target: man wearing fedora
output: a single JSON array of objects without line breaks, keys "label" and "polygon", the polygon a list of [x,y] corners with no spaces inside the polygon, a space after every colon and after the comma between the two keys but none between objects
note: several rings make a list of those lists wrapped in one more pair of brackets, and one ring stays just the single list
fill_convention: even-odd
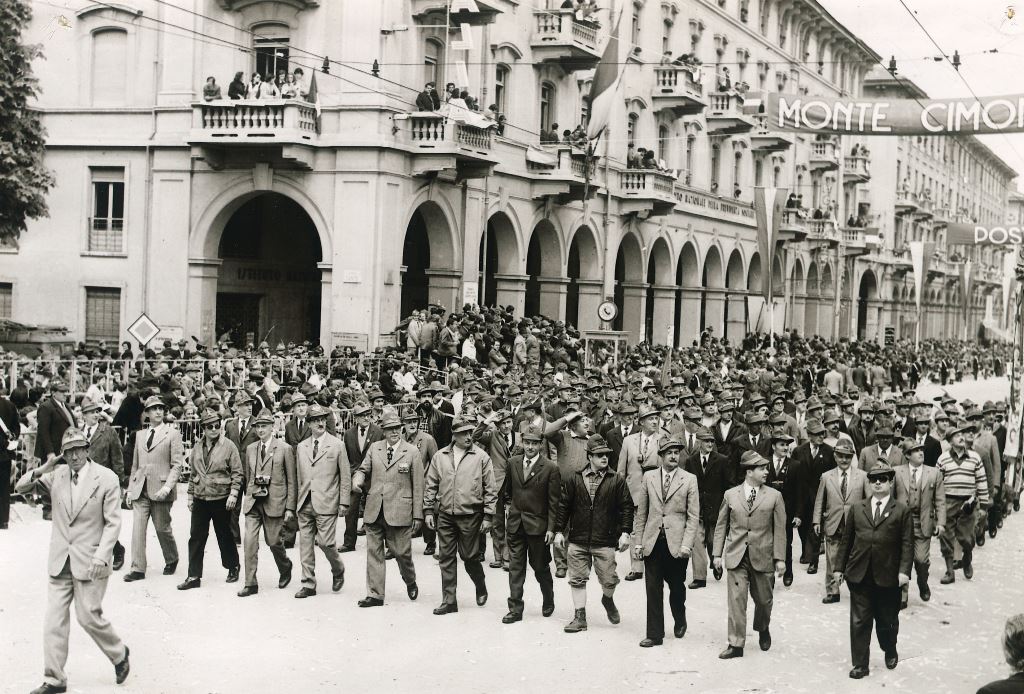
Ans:
[{"label": "man wearing fedora", "polygon": [[67,691],[67,676],[64,669],[67,659],[69,640],[70,605],[74,602],[79,623],[114,665],[116,681],[121,685],[129,674],[129,650],[103,616],[102,603],[111,569],[113,548],[120,531],[120,483],[115,473],[90,461],[88,455],[89,443],[81,429],[68,428],[63,435],[60,450],[62,459],[68,464],[58,466],[56,457],[47,459],[38,467],[24,474],[15,485],[17,493],[26,493],[36,490],[50,495],[57,509],[54,513],[47,569],[49,577],[48,599],[44,627],[44,683],[31,694],[55,694]]},{"label": "man wearing fedora", "polygon": [[437,532],[439,562],[442,582],[443,602],[433,611],[436,616],[458,611],[456,590],[457,586],[457,550],[475,587],[477,605],[484,606],[488,596],[481,559],[483,541],[493,522],[498,493],[489,456],[472,442],[473,422],[459,417],[452,424],[452,444],[438,449],[426,474],[423,506],[426,510],[426,525]]},{"label": "man wearing fedora", "polygon": [[773,434],[771,439],[773,454],[769,462],[768,475],[765,483],[780,493],[784,501],[786,512],[786,531],[785,540],[786,544],[785,571],[783,575],[783,584],[788,587],[793,583],[793,569],[792,548],[794,528],[798,528],[802,525],[804,498],[804,488],[807,470],[803,469],[802,462],[792,459],[789,455],[789,450],[794,441],[793,437],[780,431]]},{"label": "man wearing fedora", "polygon": [[815,502],[822,475],[837,466],[833,449],[824,442],[826,431],[820,420],[810,418],[805,425],[805,441],[793,449],[790,457],[801,471],[803,479],[799,493],[801,497],[800,512],[801,523],[798,527],[802,547],[800,561],[808,565],[807,574],[817,574],[822,539],[820,533],[814,530],[814,516]]},{"label": "man wearing fedora", "polygon": [[416,410],[423,421],[424,427],[434,438],[439,448],[443,448],[451,444],[452,432],[452,423],[455,416],[454,404],[444,397],[445,387],[438,381],[434,380],[428,386],[418,389],[417,394],[419,401]]},{"label": "man wearing fedora", "polygon": [[601,435],[592,435],[587,442],[588,465],[563,482],[556,519],[554,545],[565,547],[568,532],[568,572],[575,618],[563,628],[566,633],[577,633],[588,629],[586,612],[587,584],[592,566],[601,586],[603,604],[610,623],[619,624],[620,616],[613,599],[615,588],[619,581],[616,570],[615,551],[625,551],[630,545],[630,534],[633,530],[634,502],[624,478],[609,467],[610,449]]},{"label": "man wearing fedora", "polygon": [[[259,439],[253,427],[255,410],[259,408],[260,403],[253,398],[248,392],[240,389],[235,396],[233,401],[236,417],[227,421],[223,425],[225,437],[235,445],[240,459],[244,459],[247,448]],[[236,545],[241,545],[241,528],[240,524],[242,500],[240,497],[239,502],[229,513],[231,534]],[[242,491],[245,487],[244,470],[243,471]]]},{"label": "man wearing fedora", "polygon": [[423,524],[423,498],[424,472],[417,449],[402,438],[402,422],[394,412],[384,412],[380,423],[384,438],[372,444],[353,478],[353,498],[360,492],[365,498],[364,526],[366,530],[367,554],[367,596],[358,602],[359,607],[383,606],[386,574],[385,542],[394,555],[409,598],[413,601],[419,596],[411,550],[411,538]]},{"label": "man wearing fedora", "polygon": [[[74,416],[67,403],[68,386],[61,378],[54,378],[49,382],[50,397],[40,401],[36,411],[36,436],[34,454],[42,463],[59,456],[63,434],[68,428],[77,426]],[[43,493],[42,498],[42,511],[44,519],[51,519],[51,500]]]},{"label": "man wearing fedora", "polygon": [[148,426],[136,432],[131,469],[125,501],[133,511],[131,571],[123,578],[128,582],[144,579],[147,567],[146,545],[147,541],[147,526],[152,518],[165,562],[163,575],[172,575],[176,569],[179,556],[171,525],[171,507],[176,497],[176,487],[184,457],[184,448],[180,433],[176,428],[163,422],[166,409],[163,401],[157,396],[151,396],[144,402],[144,416],[148,421]]},{"label": "man wearing fedora", "polygon": [[[811,521],[815,535],[824,538],[826,562],[824,605],[840,601],[839,583],[834,577],[836,558],[849,510],[852,506],[871,494],[866,474],[861,470],[852,466],[856,453],[853,444],[845,439],[838,441],[833,452],[836,467],[823,473],[816,492]],[[807,427],[809,433],[814,422]]]},{"label": "man wearing fedora", "polygon": [[[913,570],[916,574],[920,597],[926,603],[932,594],[928,585],[931,538],[943,534],[946,521],[945,490],[942,474],[934,467],[926,464],[927,445],[918,439],[904,441],[903,454],[908,465],[896,466],[893,488],[893,496],[907,505],[911,512],[914,534]],[[901,593],[901,609],[905,609],[908,603],[909,585],[903,585]]]},{"label": "man wearing fedora", "polygon": [[245,562],[245,582],[238,596],[245,597],[258,593],[258,587],[256,575],[258,563],[259,533],[261,529],[279,572],[278,588],[282,589],[288,586],[292,577],[292,563],[287,557],[282,540],[282,530],[287,523],[294,523],[297,492],[296,465],[292,447],[273,435],[274,416],[265,410],[256,417],[253,427],[259,439],[247,448],[244,462],[247,485],[244,501],[245,532],[243,545]]},{"label": "man wearing fedora", "polygon": [[510,595],[508,601],[509,611],[503,618],[503,623],[507,624],[522,621],[524,608],[523,598],[527,564],[532,568],[542,594],[542,613],[545,618],[554,612],[553,581],[550,568],[551,558],[549,546],[553,542],[561,479],[557,465],[544,454],[543,431],[538,427],[530,426],[522,433],[520,439],[523,451],[509,459],[505,480],[500,492],[499,506],[507,506],[506,540],[509,553],[509,577]]},{"label": "man wearing fedora", "polygon": [[[100,406],[93,401],[85,400],[81,406],[82,417],[84,421],[82,429],[89,443],[89,458],[94,462],[113,471],[117,475],[120,485],[124,480],[124,454],[118,435],[114,430],[100,414],[101,410]],[[119,541],[114,544],[112,569],[116,571],[120,570],[124,564],[125,549]]]},{"label": "man wearing fedora", "polygon": [[872,625],[885,656],[886,667],[893,670],[898,664],[897,644],[901,587],[908,583],[913,557],[913,524],[911,512],[905,504],[892,496],[893,469],[884,461],[879,461],[867,474],[872,496],[852,505],[849,511],[836,555],[833,579],[837,582],[845,578],[850,591],[850,637],[853,668],[848,675],[855,680],[869,675],[869,659]]},{"label": "man wearing fedora", "polygon": [[[365,400],[356,403],[352,410],[354,423],[342,434],[350,469],[354,474],[362,463],[371,445],[383,439],[384,435],[379,426],[372,421],[373,409]],[[345,520],[345,528],[342,545],[338,548],[338,552],[349,552],[355,550],[359,528],[360,506],[362,498],[360,489],[353,488],[351,498],[348,502],[348,510]]]},{"label": "man wearing fedora", "polygon": [[[674,637],[683,638],[687,628],[685,608],[685,585],[686,565],[698,538],[701,508],[697,477],[679,466],[684,444],[676,437],[662,439],[659,448],[661,468],[645,472],[641,481],[633,527],[638,543],[634,547],[634,553],[644,561],[646,581],[647,617],[646,637],[638,644],[644,648],[662,645],[664,637],[664,582],[669,585],[669,603],[674,622]],[[713,448],[713,436],[709,430],[701,429],[707,435],[708,447]]]},{"label": "man wearing fedora", "polygon": [[[644,473],[659,467],[659,449],[662,438],[668,436],[661,428],[660,412],[651,405],[644,404],[639,407],[638,419],[641,430],[624,438],[617,465],[617,472],[625,481],[635,505],[640,493],[641,481]],[[629,581],[642,578],[644,565],[642,559],[638,559],[634,554],[631,558],[630,572],[624,577]],[[638,544],[638,538],[634,536],[631,540],[632,546]],[[588,448],[588,461],[590,456]]]},{"label": "man wearing fedora", "polygon": [[784,499],[780,493],[766,484],[769,462],[754,450],[748,450],[741,455],[740,465],[744,472],[744,482],[726,491],[718,516],[715,532],[713,566],[718,569],[728,569],[728,645],[718,656],[722,659],[743,657],[746,638],[747,593],[753,599],[755,607],[753,626],[758,633],[760,650],[767,651],[771,646],[770,624],[775,577],[784,575],[786,567],[786,513]]},{"label": "man wearing fedora", "polygon": [[319,545],[332,569],[332,592],[340,592],[344,583],[344,565],[335,547],[337,519],[346,515],[351,494],[351,474],[344,443],[338,438],[327,433],[327,422],[330,412],[318,404],[309,407],[308,416],[312,435],[298,444],[296,457],[297,498],[296,502],[299,530],[300,560],[302,571],[302,587],[294,596],[301,599],[316,596],[315,557],[314,548]]},{"label": "man wearing fedora", "polygon": [[[680,467],[694,476],[698,488],[700,513],[691,555],[693,559],[693,580],[688,587],[692,589],[699,589],[706,586],[707,573],[713,548],[714,528],[725,491],[731,486],[732,477],[728,459],[716,451],[714,434],[708,429],[701,427],[697,432],[698,450],[689,455]],[[723,574],[721,570],[712,569],[716,580],[720,580]]]}]

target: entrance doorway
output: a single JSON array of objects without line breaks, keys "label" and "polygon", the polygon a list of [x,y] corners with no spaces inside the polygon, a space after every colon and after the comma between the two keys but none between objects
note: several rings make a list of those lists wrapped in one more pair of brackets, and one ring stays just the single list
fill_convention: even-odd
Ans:
[{"label": "entrance doorway", "polygon": [[244,345],[251,342],[256,343],[260,328],[260,306],[262,295],[242,293],[218,292],[216,310],[216,331],[218,342],[228,340],[235,345]]}]

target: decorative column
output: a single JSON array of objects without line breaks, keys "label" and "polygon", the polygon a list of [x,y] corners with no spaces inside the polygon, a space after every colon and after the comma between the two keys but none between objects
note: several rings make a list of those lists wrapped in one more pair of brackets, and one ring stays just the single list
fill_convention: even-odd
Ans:
[{"label": "decorative column", "polygon": [[540,287],[540,313],[557,320],[565,320],[567,287],[570,280],[563,277],[537,277]]},{"label": "decorative column", "polygon": [[705,311],[704,324],[701,328],[713,327],[715,336],[721,336],[724,332],[724,318],[725,292],[724,288],[718,287],[704,289],[705,299]]},{"label": "decorative column", "polygon": [[623,330],[628,333],[627,339],[630,344],[634,344],[645,337],[646,295],[647,283],[631,283],[623,282],[623,306],[619,307],[621,312]]},{"label": "decorative column", "polygon": [[603,288],[603,281],[599,279],[577,279],[576,283],[579,289],[578,316],[579,325],[577,327],[580,331],[587,330],[597,330],[602,328],[601,322],[597,314],[598,308],[604,297]]},{"label": "decorative column", "polygon": [[746,332],[746,291],[738,289],[728,289],[726,296],[728,308],[728,319],[725,328],[725,334],[730,344],[735,345],[741,344]]},{"label": "decorative column", "polygon": [[332,309],[333,303],[332,299],[333,279],[332,263],[321,262],[316,265],[321,272],[320,342],[320,343],[328,353],[334,346],[332,339],[333,313]]},{"label": "decorative column", "polygon": [[675,286],[658,285],[653,287],[654,298],[653,315],[652,342],[658,345],[671,345],[674,339],[675,305]]},{"label": "decorative column", "polygon": [[454,311],[460,309],[462,305],[461,289],[462,285],[462,274],[459,270],[441,269],[426,269],[425,273],[428,278],[428,302],[440,304],[450,311]]},{"label": "decorative column", "polygon": [[695,341],[699,339],[700,331],[700,311],[702,290],[698,288],[681,288],[680,332],[678,348],[687,348]]},{"label": "decorative column", "polygon": [[524,315],[526,289],[527,275],[507,274],[496,274],[492,277],[496,283],[496,301],[498,305],[503,306],[513,305],[516,315]]}]

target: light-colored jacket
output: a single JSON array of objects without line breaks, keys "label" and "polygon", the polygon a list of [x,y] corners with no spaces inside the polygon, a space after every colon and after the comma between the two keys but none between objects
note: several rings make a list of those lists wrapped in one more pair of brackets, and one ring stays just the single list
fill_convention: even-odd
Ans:
[{"label": "light-colored jacket", "polygon": [[190,464],[191,472],[188,484],[188,496],[206,500],[222,499],[229,497],[237,499],[242,483],[243,471],[238,450],[234,443],[222,434],[215,442],[208,457],[205,453],[206,443],[205,437],[197,441],[190,455]]},{"label": "light-colored jacket", "polygon": [[426,475],[423,505],[432,514],[436,502],[439,512],[451,515],[468,515],[482,511],[487,516],[493,516],[498,494],[490,458],[482,449],[474,445],[467,451],[459,452],[460,459],[456,468],[454,443],[438,450],[432,460]]},{"label": "light-colored jacket", "polygon": [[[395,446],[390,464],[387,458],[388,444],[386,440],[374,442],[370,447],[362,463],[352,478],[353,485],[366,490],[364,520],[369,523],[376,522],[382,513],[387,525],[401,527],[410,526],[414,519],[423,520],[424,470],[416,447],[402,439]],[[368,479],[369,487],[365,489]]]},{"label": "light-colored jacket", "polygon": [[310,500],[314,513],[321,515],[338,515],[341,504],[349,505],[351,494],[351,478],[349,462],[344,443],[338,438],[325,432],[321,439],[315,459],[313,455],[315,440],[312,436],[300,442],[296,448],[297,494],[296,508],[301,509],[306,500]]},{"label": "light-colored jacket", "polygon": [[634,516],[634,532],[642,544],[644,556],[649,556],[653,550],[663,527],[670,555],[677,558],[682,557],[682,547],[692,550],[700,518],[698,483],[695,475],[678,468],[674,471],[667,497],[663,494],[662,473],[659,468],[644,473],[636,501],[637,509]]},{"label": "light-colored jacket", "polygon": [[120,504],[120,485],[117,474],[91,461],[86,478],[80,478],[78,484],[83,485],[77,504],[72,502],[71,469],[64,463],[33,481],[31,470],[18,480],[15,490],[19,493],[30,492],[34,489],[49,494],[53,504],[52,527],[47,569],[50,576],[55,577],[61,573],[65,564],[70,560],[70,570],[76,580],[88,580],[93,558],[106,562],[107,570],[99,572],[98,578],[109,576],[114,546],[119,536],[121,523]]},{"label": "light-colored jacket", "polygon": [[176,487],[184,457],[184,448],[180,433],[176,428],[168,424],[161,424],[156,429],[152,446],[147,448],[149,429],[141,429],[136,432],[131,475],[127,489],[129,498],[133,501],[139,499],[144,487],[151,500],[164,485],[171,491],[165,502],[173,502],[176,497]]},{"label": "light-colored jacket", "polygon": [[[918,491],[919,503],[920,532],[921,537],[931,537],[937,524],[945,527],[946,521],[946,511],[944,481],[942,473],[936,468],[922,464],[920,467]],[[893,496],[910,507],[910,482],[911,466],[908,464],[895,467],[895,478],[892,490]]]},{"label": "light-colored jacket", "polygon": [[774,570],[773,561],[784,561],[786,556],[786,512],[783,497],[778,491],[766,485],[760,486],[750,511],[743,495],[743,484],[726,490],[719,514],[714,536],[713,557],[723,557],[725,567],[731,570],[737,567],[745,554],[749,554],[749,560],[754,570],[767,573]]},{"label": "light-colored jacket", "polygon": [[[866,446],[861,450],[859,458],[859,467],[866,473],[875,467],[881,458],[879,448],[876,443],[870,446]],[[892,468],[905,463],[902,452],[895,444],[890,444],[888,455],[885,459]]]},{"label": "light-colored jacket", "polygon": [[867,477],[864,471],[851,466],[848,471],[846,500],[842,497],[842,469],[835,468],[822,474],[816,494],[812,519],[814,524],[822,526],[823,534],[827,536],[835,536],[840,530],[841,524],[853,504],[871,495]]},{"label": "light-colored jacket", "polygon": [[664,432],[658,429],[650,438],[645,456],[641,456],[642,443],[641,438],[644,434],[640,432],[625,437],[620,453],[617,468],[617,473],[624,477],[634,503],[635,505],[640,494],[641,481],[645,471],[659,467],[660,461],[658,450]]},{"label": "light-colored jacket", "polygon": [[[266,444],[266,457],[260,458],[260,442],[250,444],[246,451],[246,476],[247,484],[242,511],[248,513],[261,498],[264,512],[268,517],[282,517],[286,510],[295,511],[297,495],[296,464],[292,447],[283,440],[272,437]],[[267,496],[254,498],[253,494],[257,489],[254,479],[256,475],[270,475],[270,483],[267,487]]]}]

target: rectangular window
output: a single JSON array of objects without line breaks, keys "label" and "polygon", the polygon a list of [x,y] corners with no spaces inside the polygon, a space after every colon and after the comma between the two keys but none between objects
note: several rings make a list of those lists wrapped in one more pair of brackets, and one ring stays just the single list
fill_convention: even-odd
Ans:
[{"label": "rectangular window", "polygon": [[540,93],[540,127],[542,131],[550,131],[553,119],[554,95],[554,87],[548,83],[542,83]]},{"label": "rectangular window", "polygon": [[13,312],[13,283],[0,283],[0,319],[8,319],[12,318]]},{"label": "rectangular window", "polygon": [[124,216],[125,194],[124,168],[91,168],[92,186],[92,214],[89,220],[88,241],[88,251],[100,253],[122,253],[124,249]]},{"label": "rectangular window", "polygon": [[494,101],[497,107],[498,113],[505,113],[506,109],[506,86],[508,82],[509,74],[509,68],[503,65],[499,65],[496,69],[495,78]]},{"label": "rectangular window", "polygon": [[118,343],[120,336],[120,314],[121,290],[116,288],[86,287],[85,338],[88,343],[96,343],[100,341]]},{"label": "rectangular window", "polygon": [[286,27],[274,26],[260,26],[255,28],[253,34],[253,51],[255,59],[255,69],[265,81],[273,80],[279,72],[289,72],[289,63],[290,43]]},{"label": "rectangular window", "polygon": [[128,60],[127,47],[127,34],[124,30],[114,29],[104,29],[92,35],[92,104],[99,106],[122,105],[126,102]]}]

